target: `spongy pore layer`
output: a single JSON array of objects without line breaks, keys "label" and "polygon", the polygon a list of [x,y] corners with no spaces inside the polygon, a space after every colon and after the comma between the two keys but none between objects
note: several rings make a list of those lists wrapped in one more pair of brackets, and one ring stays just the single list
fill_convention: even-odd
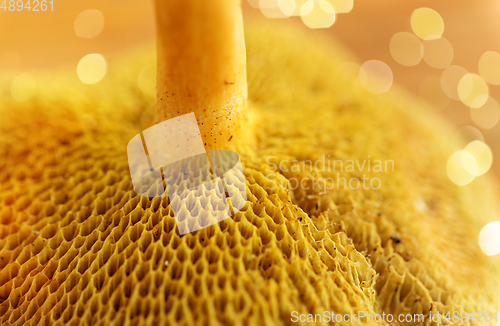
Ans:
[{"label": "spongy pore layer", "polygon": [[[465,188],[453,185],[446,175],[446,162],[450,154],[448,126],[404,95],[373,96],[365,92],[342,67],[344,57],[340,49],[324,47],[300,32],[260,23],[247,29],[249,100],[246,117],[246,135],[234,148],[240,155],[246,180],[247,202],[232,218],[180,237],[169,199],[141,197],[134,192],[128,168],[126,148],[129,140],[152,123],[153,97],[142,94],[136,79],[142,68],[154,62],[152,53],[134,56],[121,65],[111,63],[105,80],[95,85],[82,85],[71,75],[57,81],[39,82],[38,95],[25,103],[16,103],[6,92],[8,80],[0,84],[0,276],[0,323],[6,325],[291,325],[294,310],[299,314],[348,313],[425,314],[424,325],[430,325],[429,314],[468,311],[494,311],[500,307],[499,258],[484,256],[476,243],[480,227],[495,219],[494,187],[481,177]],[[199,196],[200,206],[217,205],[206,196]],[[357,324],[384,324],[361,319]],[[317,318],[313,324],[329,324]],[[360,165],[347,169],[351,161]]]}]

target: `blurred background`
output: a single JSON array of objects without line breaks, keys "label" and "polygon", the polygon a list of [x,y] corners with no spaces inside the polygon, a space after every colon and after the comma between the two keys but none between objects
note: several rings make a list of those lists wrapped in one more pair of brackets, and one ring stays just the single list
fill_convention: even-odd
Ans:
[{"label": "blurred background", "polygon": [[[466,137],[469,142],[476,140],[486,143],[492,151],[478,143],[470,148],[470,152],[482,153],[479,171],[464,167],[473,177],[449,176],[454,182],[466,184],[490,168],[489,152],[493,154],[493,163],[489,177],[500,176],[500,127],[498,123],[500,116],[500,66],[500,3],[492,0],[405,1],[383,0],[308,0],[242,0],[245,14],[266,15],[271,18],[281,17],[305,29],[315,28],[315,32],[336,39],[353,53],[352,60],[345,67],[359,72],[359,82],[373,93],[391,92],[393,83],[405,88],[453,123],[458,135]],[[74,71],[74,78],[86,84],[96,84],[105,77],[106,63],[116,59],[123,51],[139,47],[149,47],[154,51],[155,31],[152,1],[136,0],[75,0],[69,1],[53,0],[53,12],[50,3],[46,11],[34,12],[25,8],[12,10],[9,0],[0,11],[0,74],[12,77],[11,89],[0,90],[1,96],[12,96],[19,101],[27,101],[36,91],[36,82],[30,74],[40,69],[50,71],[56,67],[66,67]],[[455,140],[449,139],[452,147]]]}]

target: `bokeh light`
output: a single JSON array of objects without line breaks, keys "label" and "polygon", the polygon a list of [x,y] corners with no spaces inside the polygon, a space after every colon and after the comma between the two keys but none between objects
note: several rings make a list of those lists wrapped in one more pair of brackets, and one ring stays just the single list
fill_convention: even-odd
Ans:
[{"label": "bokeh light", "polygon": [[458,93],[458,85],[463,76],[468,73],[466,69],[462,67],[454,65],[451,65],[444,70],[441,76],[441,87],[444,93],[450,98],[454,100],[460,100]]},{"label": "bokeh light", "polygon": [[102,55],[98,54],[90,54],[83,57],[79,62],[77,68],[77,74],[79,78],[83,83],[88,84],[94,84],[102,80],[106,73],[107,67],[106,61]]},{"label": "bokeh light", "polygon": [[405,32],[401,32],[393,35],[390,41],[389,47],[391,55],[395,61],[402,65],[407,66],[414,66],[418,64],[422,59],[424,53],[423,46],[421,41],[418,37],[411,33]]},{"label": "bokeh light", "polygon": [[93,9],[89,9],[81,12],[76,18],[74,24],[74,28],[75,32],[78,37],[87,38],[93,38],[99,35],[102,31],[104,27],[104,17],[101,11]]},{"label": "bokeh light", "polygon": [[327,28],[333,25],[336,18],[336,14],[349,12],[353,10],[354,0],[248,0],[250,6],[260,10],[262,14],[268,18],[287,18],[291,16],[300,16],[305,25],[311,28]]},{"label": "bokeh light", "polygon": [[[474,157],[470,153],[463,150],[459,150],[450,156],[447,165],[447,172],[448,176],[452,182],[460,186],[466,185],[473,181],[478,169],[476,161]],[[472,171],[473,173],[468,172]]]},{"label": "bokeh light", "polygon": [[442,18],[439,13],[432,9],[428,8],[420,8],[415,10],[412,14],[411,19],[411,26],[414,33],[419,37],[424,40],[428,40],[437,39],[441,37],[444,31],[444,22]]},{"label": "bokeh light", "polygon": [[454,134],[451,145],[453,150],[459,150],[464,148],[466,144],[478,140],[484,143],[484,137],[479,129],[469,125],[466,125],[457,130]]},{"label": "bokeh light", "polygon": [[294,0],[281,0],[279,7],[280,12],[282,13],[284,17],[288,17],[292,16],[295,11],[296,5]]},{"label": "bokeh light", "polygon": [[248,2],[250,5],[252,7],[256,9],[260,8],[259,7],[259,0],[248,0]]},{"label": "bokeh light", "polygon": [[441,88],[441,79],[437,77],[426,77],[421,83],[419,89],[419,95],[422,100],[427,103],[431,105],[438,110],[442,110],[446,108],[449,104],[451,100],[443,91]]},{"label": "bokeh light", "polygon": [[381,61],[377,60],[366,61],[360,68],[359,73],[359,81],[363,87],[371,93],[380,94],[384,93],[388,91],[392,85],[393,81],[393,74],[391,68],[385,63]]},{"label": "bokeh light", "polygon": [[487,224],[483,227],[479,234],[479,239],[478,239],[480,247],[485,254],[489,256],[493,256],[500,253],[500,221],[495,221]]},{"label": "bokeh light", "polygon": [[486,51],[481,57],[478,64],[478,69],[479,73],[484,80],[490,84],[495,85],[500,85],[500,54],[496,52],[490,51]]},{"label": "bokeh light", "polygon": [[479,108],[475,109],[470,109],[470,116],[473,122],[479,127],[483,129],[490,129],[494,127],[498,122],[500,118],[500,107],[497,101],[493,97],[489,96],[485,104]]},{"label": "bokeh light", "polygon": [[[310,0],[295,0],[295,10],[292,16],[300,16],[301,14],[301,10],[302,6]],[[251,1],[256,1],[254,0],[253,0]]]},{"label": "bokeh light", "polygon": [[461,101],[466,105],[472,108],[479,108],[486,103],[489,93],[489,89],[487,84],[479,75],[475,74],[468,73],[459,80],[457,89],[458,95]]},{"label": "bokeh light", "polygon": [[333,25],[335,21],[335,12],[331,4],[324,0],[310,0],[301,6],[300,12],[301,18],[305,25],[311,28],[327,28]]},{"label": "bokeh light", "polygon": [[485,174],[490,168],[492,164],[493,160],[493,155],[491,150],[488,145],[481,141],[476,140],[470,143],[465,147],[464,151],[470,154],[474,157],[476,163],[474,167],[467,163],[468,158],[467,155],[462,157],[463,161],[464,168],[471,174],[475,176],[479,176]]},{"label": "bokeh light", "polygon": [[149,95],[155,95],[156,93],[156,81],[157,71],[156,66],[152,65],[149,65],[141,70],[138,77],[138,84],[140,89],[145,93]]},{"label": "bokeh light", "polygon": [[27,74],[23,74],[18,76],[12,81],[11,88],[11,94],[14,99],[19,102],[24,102],[32,98],[35,93],[37,88],[37,84],[35,80],[31,75]]},{"label": "bokeh light", "polygon": [[263,15],[269,18],[286,18],[291,16],[295,11],[296,6],[294,0],[259,0],[259,7]]},{"label": "bokeh light", "polygon": [[423,55],[423,60],[430,66],[437,69],[443,69],[449,66],[453,60],[454,54],[453,48],[450,42],[446,38],[442,37],[438,39],[426,40],[423,41],[424,54]]},{"label": "bokeh light", "polygon": [[353,0],[328,0],[329,3],[333,6],[335,13],[346,13],[350,12],[353,8]]},{"label": "bokeh light", "polygon": [[424,200],[422,198],[418,197],[414,202],[414,206],[419,212],[424,213],[428,210],[428,206]]}]

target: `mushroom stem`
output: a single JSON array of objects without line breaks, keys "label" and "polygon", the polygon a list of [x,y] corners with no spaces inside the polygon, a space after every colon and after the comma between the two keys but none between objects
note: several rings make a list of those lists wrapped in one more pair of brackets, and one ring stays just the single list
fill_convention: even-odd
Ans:
[{"label": "mushroom stem", "polygon": [[243,23],[240,0],[155,0],[157,25],[157,59],[158,63],[157,86],[157,104],[155,108],[155,117],[156,123],[189,113],[194,112],[207,150],[212,149],[225,149],[229,144],[236,142],[241,126],[241,116],[247,95],[246,74],[246,54],[243,29]]}]

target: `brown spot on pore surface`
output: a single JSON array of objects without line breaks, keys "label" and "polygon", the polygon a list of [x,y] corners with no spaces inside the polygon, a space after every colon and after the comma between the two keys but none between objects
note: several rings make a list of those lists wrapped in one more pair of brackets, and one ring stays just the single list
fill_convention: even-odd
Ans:
[{"label": "brown spot on pore surface", "polygon": [[400,238],[394,235],[390,237],[392,241],[396,243],[397,244],[401,243],[402,241]]}]

